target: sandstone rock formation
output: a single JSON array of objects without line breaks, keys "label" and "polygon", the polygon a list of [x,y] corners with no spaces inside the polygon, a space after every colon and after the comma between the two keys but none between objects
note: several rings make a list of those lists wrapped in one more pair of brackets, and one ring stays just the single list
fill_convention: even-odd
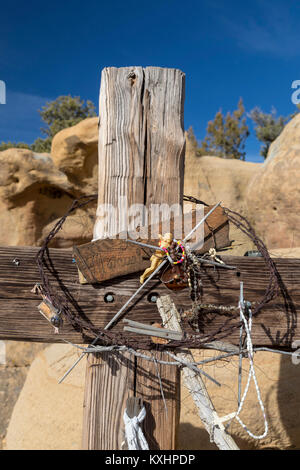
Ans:
[{"label": "sandstone rock formation", "polygon": [[23,388],[13,412],[6,437],[6,449],[56,450],[76,450],[81,448],[83,389],[85,365],[85,361],[81,361],[76,369],[67,378],[63,384],[58,385],[58,381],[66,370],[71,366],[77,356],[72,347],[67,345],[52,345],[39,354],[33,362]]},{"label": "sandstone rock formation", "polygon": [[[193,196],[211,205],[221,201],[223,206],[229,208],[242,214],[247,216],[247,208],[245,200],[245,196],[249,182],[260,170],[261,164],[245,162],[237,160],[229,160],[211,156],[196,157],[195,150],[191,143],[187,138],[186,146],[184,194]],[[230,227],[230,238],[234,241],[233,248],[228,254],[235,255],[244,255],[246,251],[250,250],[255,248],[252,242],[239,230],[232,226]]]},{"label": "sandstone rock formation", "polygon": [[[25,149],[9,149],[0,153],[0,245],[5,246],[31,246],[40,245],[58,220],[64,215],[71,205],[73,200],[79,196],[97,192],[97,119],[89,119],[77,125],[76,130],[65,134],[66,142],[60,140],[62,152],[59,156],[54,147],[55,160],[48,154],[38,154]],[[5,342],[7,362],[0,365],[0,450],[13,408],[24,383],[30,364],[37,350],[45,346],[31,343]],[[95,205],[91,204],[82,210],[77,210],[75,214],[70,216],[52,244],[52,246],[65,248],[91,240],[94,222],[95,210]],[[72,158],[74,158],[74,167],[82,165],[81,177],[76,177],[76,172],[72,172]],[[62,150],[66,148],[73,153],[69,162]],[[59,134],[55,140],[59,141]]]},{"label": "sandstone rock formation", "polygon": [[88,118],[80,122],[76,125],[65,129],[56,134],[52,143],[51,154],[55,167],[67,175],[73,186],[79,193],[88,194],[97,193],[98,189],[98,175],[97,171],[98,165],[98,117]]},{"label": "sandstone rock formation", "polygon": [[[294,411],[300,406],[300,397],[298,391],[300,383],[300,371],[299,366],[293,364],[290,357],[281,356],[278,354],[258,351],[255,355],[255,369],[268,422],[269,430],[267,437],[262,440],[252,440],[235,419],[230,423],[229,431],[241,449],[296,449],[300,447],[300,414]],[[216,378],[223,385],[219,387],[208,380],[206,384],[209,393],[220,416],[224,416],[236,410],[237,396],[237,382],[238,358],[226,362],[220,361],[213,365],[208,366],[205,370]],[[185,387],[183,385],[182,394],[183,411],[181,415],[180,438],[180,449],[212,449],[216,447],[209,442],[209,437],[201,424]],[[255,389],[252,382],[240,417],[252,432],[257,435],[264,433],[264,422],[257,398]],[[243,359],[243,379],[242,384],[244,389],[248,373],[248,362]],[[208,358],[216,355],[218,353],[205,351],[197,357]]]},{"label": "sandstone rock formation", "polygon": [[254,224],[257,231],[271,249],[284,247],[289,248],[300,246],[300,150],[300,113],[285,126],[281,134],[271,145],[268,154],[268,156],[261,169],[251,180],[247,189],[247,194],[246,199],[248,214]]},{"label": "sandstone rock formation", "polygon": [[53,202],[52,207],[48,202],[59,199],[66,208],[71,202],[69,194],[71,187],[66,176],[54,167],[52,160],[48,154],[35,154],[29,150],[19,149],[9,149],[0,153],[0,164],[1,168],[0,181],[0,208],[1,212],[0,241],[1,245],[31,245],[36,243],[46,222],[54,219]]},{"label": "sandstone rock formation", "polygon": [[[73,200],[79,196],[94,193],[97,186],[97,169],[96,154],[92,152],[93,145],[88,143],[82,145],[80,153],[85,170],[82,171],[82,180],[73,178],[69,170],[65,173],[56,166],[51,156],[47,154],[37,154],[25,149],[9,149],[0,153],[0,209],[1,213],[0,236],[0,244],[5,246],[29,246],[40,245],[43,240],[60,217],[64,215],[71,205]],[[62,230],[51,245],[57,247],[70,247],[78,243],[83,243],[91,240],[95,213],[95,205],[90,205],[70,216]],[[76,126],[79,136],[81,131],[80,123]],[[97,127],[96,122],[93,118],[95,134]],[[62,164],[56,155],[56,164]],[[84,120],[82,126],[86,129],[86,124]],[[89,123],[88,129],[90,129],[92,123]]]},{"label": "sandstone rock formation", "polygon": [[22,389],[31,363],[38,352],[45,347],[43,344],[34,343],[28,344],[30,343],[8,341],[0,343],[1,356],[0,365],[0,451],[5,443],[5,437],[9,421],[15,404]]},{"label": "sandstone rock formation", "polygon": [[[98,118],[88,118],[77,125],[59,132],[53,140],[51,155],[34,153],[28,150],[18,149],[10,149],[0,153],[0,208],[1,212],[0,243],[7,245],[39,245],[54,224],[65,212],[75,197],[97,192],[97,154]],[[214,157],[196,157],[191,143],[187,140],[184,194],[192,195],[211,204],[221,200],[223,205],[247,215],[259,234],[271,248],[300,246],[300,213],[297,209],[300,189],[299,183],[300,151],[300,114],[287,125],[275,142],[271,145],[268,158],[264,164],[258,164]],[[71,246],[75,243],[82,243],[91,239],[95,206],[87,211],[78,212],[75,216],[71,216],[67,223],[70,229],[60,233],[54,246],[63,247]],[[252,247],[235,231],[232,237],[241,248],[234,251],[235,254],[242,254]]]},{"label": "sandstone rock formation", "polygon": [[231,159],[226,159],[210,156],[196,157],[193,147],[187,139],[186,146],[185,173],[184,190],[184,194],[193,196],[200,199],[209,204],[214,204],[219,201],[222,201],[222,205],[244,214],[247,210],[245,202],[245,196],[249,182],[260,170],[261,164],[254,163]]}]

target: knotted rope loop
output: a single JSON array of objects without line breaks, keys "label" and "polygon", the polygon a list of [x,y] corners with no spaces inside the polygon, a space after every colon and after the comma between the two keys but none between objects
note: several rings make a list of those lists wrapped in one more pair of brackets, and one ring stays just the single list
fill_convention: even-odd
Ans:
[{"label": "knotted rope loop", "polygon": [[[248,354],[249,362],[249,371],[247,383],[240,403],[235,417],[240,424],[251,437],[258,440],[262,439],[266,437],[268,432],[268,424],[264,407],[261,397],[260,390],[258,384],[254,367],[253,352],[253,347],[251,335],[252,323],[252,313],[251,308],[247,307],[247,310],[249,314],[249,318],[247,321],[245,314],[245,308],[243,304],[239,302],[240,313],[244,326],[246,333],[247,350]],[[263,415],[264,421],[264,433],[260,435],[254,435],[243,422],[238,415],[241,413],[249,388],[252,377],[253,379],[256,390],[258,401]]]}]

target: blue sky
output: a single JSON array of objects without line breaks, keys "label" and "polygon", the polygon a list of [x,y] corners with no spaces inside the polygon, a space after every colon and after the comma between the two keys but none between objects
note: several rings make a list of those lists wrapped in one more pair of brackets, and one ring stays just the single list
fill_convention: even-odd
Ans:
[{"label": "blue sky", "polygon": [[[224,112],[234,110],[241,96],[248,112],[256,105],[269,112],[274,105],[279,114],[288,115],[296,109],[291,102],[291,82],[300,78],[299,62],[300,40],[299,26],[300,20],[300,0],[253,0],[249,1],[221,0],[187,1],[153,0],[149,2],[133,0],[119,1],[82,0],[42,2],[34,0],[27,2],[17,0],[1,4],[0,53],[0,79],[5,81],[7,89],[7,104],[0,106],[0,141],[24,141],[31,144],[40,134],[41,124],[37,110],[48,100],[67,94],[98,102],[101,69],[106,66],[152,65],[178,68],[186,73],[185,127],[192,125],[199,140],[204,137],[207,123],[221,107]],[[260,145],[252,132],[247,144],[247,160],[260,161],[259,152]]]}]

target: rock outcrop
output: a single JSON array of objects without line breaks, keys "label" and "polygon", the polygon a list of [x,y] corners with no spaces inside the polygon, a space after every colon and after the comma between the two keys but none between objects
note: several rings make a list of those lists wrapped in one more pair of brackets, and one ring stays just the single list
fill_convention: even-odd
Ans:
[{"label": "rock outcrop", "polygon": [[[54,140],[54,158],[48,154],[40,154],[24,149],[9,149],[0,153],[0,245],[5,246],[39,246],[59,219],[63,216],[77,197],[97,192],[97,134],[97,118],[83,121],[73,128],[62,131],[62,137],[58,134]],[[6,354],[6,364],[0,364],[0,450],[13,408],[22,388],[30,365],[37,351],[45,346],[31,343],[13,342],[5,342]],[[90,204],[69,217],[53,242],[52,246],[65,248],[90,241],[92,237],[96,205]],[[72,173],[72,165],[77,168]],[[60,147],[61,153],[56,151]],[[69,158],[66,149],[70,152]]]},{"label": "rock outcrop", "polygon": [[55,167],[67,175],[75,190],[80,194],[90,194],[98,192],[98,117],[93,118],[88,118],[80,122],[76,125],[65,129],[56,134],[52,141],[51,154]]},{"label": "rock outcrop", "polygon": [[[218,157],[210,156],[196,157],[194,146],[187,139],[186,146],[184,194],[193,196],[209,204],[215,204],[221,200],[223,207],[227,207],[244,215],[247,215],[247,208],[245,200],[245,196],[249,182],[260,170],[261,164],[252,163],[229,159],[223,159]],[[246,251],[256,248],[247,236],[233,226],[230,226],[230,238],[234,241],[233,248],[229,253],[233,255],[244,255]]]},{"label": "rock outcrop", "polygon": [[[83,167],[79,172],[72,175],[71,164],[72,158],[64,157],[63,135],[68,128],[57,135],[56,140],[60,140],[62,149],[61,158],[55,152],[55,158],[48,154],[38,154],[26,149],[9,149],[0,153],[0,211],[1,215],[0,234],[0,244],[6,246],[31,246],[40,245],[55,224],[67,211],[78,196],[92,194],[97,192],[97,153],[95,149],[94,141],[97,134],[97,123],[95,119],[87,119],[73,128],[73,138],[65,136],[66,143],[70,138],[73,143],[74,156],[74,165],[78,163],[79,159],[76,155],[74,140],[77,132],[79,142],[82,137],[81,133],[87,130],[92,135],[81,145],[77,143],[78,151]],[[57,247],[70,247],[76,244],[91,241],[95,214],[95,204],[91,204],[68,218],[63,228],[51,245]],[[83,175],[80,180],[79,174]]]},{"label": "rock outcrop", "polygon": [[34,358],[40,350],[44,348],[44,344],[7,341],[5,342],[0,342],[0,420],[0,451],[5,444],[5,438],[8,426],[14,406],[18,398],[23,386],[30,366]]},{"label": "rock outcrop", "polygon": [[256,230],[266,243],[269,248],[288,248],[300,246],[300,148],[300,113],[286,125],[278,138],[271,144],[267,158],[260,170],[249,182],[246,199],[248,214],[254,225]]},{"label": "rock outcrop", "polygon": [[[45,154],[37,154],[25,149],[9,149],[0,153],[0,208],[1,212],[0,243],[6,245],[39,245],[51,228],[70,206],[73,199],[81,195],[96,193],[98,184],[97,146],[98,132],[98,118],[89,118],[72,127],[59,132],[53,139],[51,155]],[[192,195],[212,204],[220,200],[222,204],[247,216],[254,225],[258,233],[270,248],[291,247],[300,245],[300,212],[297,208],[300,195],[300,115],[297,115],[285,128],[281,134],[271,145],[268,157],[264,164],[258,164],[214,157],[196,157],[191,143],[187,140],[184,194]],[[93,221],[96,206],[71,216],[66,224],[70,228],[60,233],[53,246],[64,247],[71,246],[75,243],[84,243],[92,238]],[[236,231],[233,236],[240,248],[235,250],[234,254],[242,254],[251,248]]]},{"label": "rock outcrop", "polygon": [[219,201],[222,201],[222,205],[245,214],[247,211],[245,200],[245,196],[249,182],[260,172],[261,164],[254,163],[231,159],[227,159],[211,156],[196,157],[193,148],[187,139],[186,149],[184,194],[193,196],[200,199],[209,204],[214,204]]},{"label": "rock outcrop", "polygon": [[0,153],[0,164],[1,168],[0,179],[0,209],[1,213],[0,236],[0,244],[5,245],[35,245],[41,236],[43,227],[52,220],[56,219],[53,202],[59,200],[63,207],[69,207],[71,200],[70,193],[71,187],[66,176],[54,167],[51,157],[46,154],[37,154],[25,149],[9,149]]}]

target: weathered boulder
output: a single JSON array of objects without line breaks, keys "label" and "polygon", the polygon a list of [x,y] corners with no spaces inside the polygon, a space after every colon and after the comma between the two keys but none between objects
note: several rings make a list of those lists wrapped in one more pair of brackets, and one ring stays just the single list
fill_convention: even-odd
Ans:
[{"label": "weathered boulder", "polygon": [[187,144],[185,166],[184,194],[191,195],[200,199],[209,204],[213,204],[222,200],[222,205],[245,214],[246,210],[245,201],[245,195],[249,182],[254,175],[258,174],[262,164],[253,163],[232,159],[226,159],[210,156],[196,157],[189,147],[189,142],[187,139]]},{"label": "weathered boulder", "polygon": [[97,193],[98,189],[98,118],[88,118],[80,122],[76,125],[65,129],[56,134],[52,142],[51,154],[54,164],[58,169],[66,174],[73,185],[79,193],[88,194]]},{"label": "weathered boulder", "polygon": [[54,219],[55,215],[53,200],[57,204],[58,198],[66,208],[71,202],[69,194],[71,187],[66,176],[54,167],[51,157],[46,154],[37,154],[25,149],[9,149],[0,153],[0,164],[1,168],[0,183],[0,207],[1,211],[0,240],[1,245],[35,245],[40,237],[44,225]]},{"label": "weathered boulder", "polygon": [[[65,214],[76,197],[97,192],[97,141],[96,148],[93,143],[97,137],[97,125],[91,126],[91,119],[88,124],[79,125],[79,142],[77,146],[82,149],[83,169],[77,179],[71,178],[71,170],[65,173],[58,168],[49,154],[38,154],[26,149],[9,149],[0,153],[0,245],[7,246],[33,246],[40,245],[58,220]],[[29,343],[5,342],[7,363],[0,365],[1,384],[0,389],[0,448],[1,448],[10,416],[26,377],[28,369],[37,351],[42,346]],[[70,216],[50,246],[66,248],[78,244],[90,241],[92,236],[96,207],[93,203]],[[92,130],[84,138],[84,132],[80,134],[81,127]]]},{"label": "weathered boulder", "polygon": [[267,158],[262,166],[260,171],[255,174],[249,183],[245,200],[247,204],[248,214],[254,225],[256,230],[266,243],[269,248],[290,248],[300,245],[300,142],[300,113],[285,126],[280,136],[271,144]]},{"label": "weathered boulder", "polygon": [[[0,176],[0,244],[6,246],[30,246],[39,245],[60,217],[66,213],[78,193],[74,185],[63,172],[56,168],[50,155],[46,154],[38,154],[26,149],[9,149],[0,153],[0,165],[1,169]],[[84,209],[79,210],[69,218],[65,228],[60,233],[51,246],[62,247],[71,246],[76,243],[83,243],[91,240],[92,232],[92,221],[95,211],[95,206],[90,206]]]},{"label": "weathered boulder", "polygon": [[274,258],[300,258],[300,247],[295,247],[293,248],[280,248],[269,250],[270,256]]},{"label": "weathered boulder", "polygon": [[[209,204],[215,204],[221,200],[223,206],[247,216],[247,207],[245,201],[245,195],[249,182],[260,170],[261,164],[247,162],[231,159],[226,159],[210,156],[197,157],[192,143],[187,138],[186,145],[185,174],[184,187],[184,194],[193,196]],[[253,243],[241,232],[231,225],[230,236],[234,242],[234,249],[229,252],[233,255],[243,255],[245,252],[254,248]]]}]

